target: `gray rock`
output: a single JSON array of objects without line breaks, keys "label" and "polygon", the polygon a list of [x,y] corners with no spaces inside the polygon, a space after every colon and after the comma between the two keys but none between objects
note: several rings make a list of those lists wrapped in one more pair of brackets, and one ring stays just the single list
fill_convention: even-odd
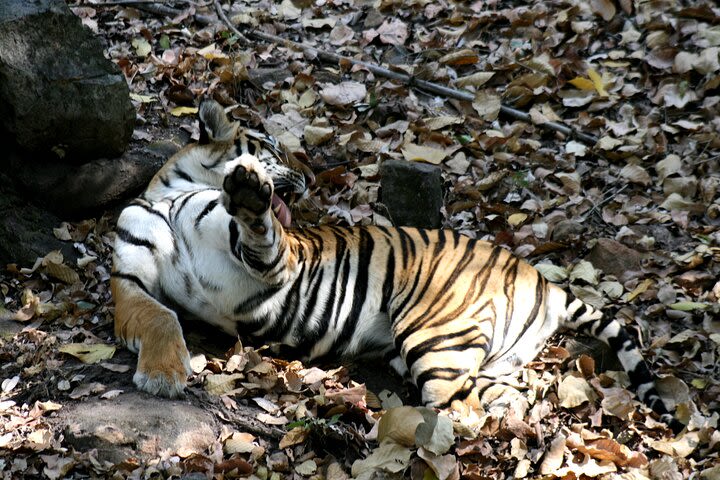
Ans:
[{"label": "gray rock", "polygon": [[440,210],[443,205],[442,178],[440,167],[420,162],[414,162],[402,160],[385,160],[380,167],[382,194],[382,201],[386,206],[394,224],[400,226],[410,226],[422,228],[440,228],[442,220],[442,215]]},{"label": "gray rock", "polygon": [[128,86],[118,67],[104,57],[100,40],[93,35],[70,10],[63,0],[3,0],[0,4],[0,125],[12,135],[20,147],[35,155],[48,155],[53,151],[63,151],[66,159],[77,161],[93,158],[118,156],[125,149],[132,134],[136,113],[129,99]]},{"label": "gray rock", "polygon": [[187,456],[193,453],[201,453],[216,441],[218,430],[217,424],[212,414],[187,402],[162,399],[138,392],[129,392],[109,400],[100,400],[94,399],[74,404],[60,412],[55,422],[63,431],[67,443],[79,451],[85,451],[93,448],[97,449],[99,459],[114,463],[118,463],[130,457],[151,458],[159,456],[162,452]]}]

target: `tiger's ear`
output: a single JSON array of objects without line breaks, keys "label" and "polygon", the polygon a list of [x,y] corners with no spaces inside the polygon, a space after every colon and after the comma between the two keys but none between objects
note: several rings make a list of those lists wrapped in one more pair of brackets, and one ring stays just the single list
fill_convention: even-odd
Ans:
[{"label": "tiger's ear", "polygon": [[237,123],[228,121],[227,117],[221,105],[213,100],[204,100],[201,104],[199,109],[200,129],[200,135],[199,144],[206,144],[212,142],[229,142],[234,140],[238,127]]}]

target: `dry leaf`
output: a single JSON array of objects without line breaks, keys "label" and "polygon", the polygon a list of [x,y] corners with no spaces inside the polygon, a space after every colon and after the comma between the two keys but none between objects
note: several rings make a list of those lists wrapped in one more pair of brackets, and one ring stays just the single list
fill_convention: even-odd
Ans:
[{"label": "dry leaf", "polygon": [[65,353],[74,356],[84,363],[91,364],[97,363],[112,358],[115,352],[116,348],[114,345],[101,344],[70,343],[70,344],[61,345],[58,349],[59,352]]},{"label": "dry leaf", "polygon": [[356,460],[353,464],[351,470],[353,477],[359,479],[369,480],[373,478],[376,471],[384,472],[397,473],[403,471],[409,464],[412,453],[410,449],[397,444],[391,441],[387,441],[380,444],[378,448],[374,449],[368,457],[362,460]]},{"label": "dry leaf", "polygon": [[409,143],[403,146],[402,153],[406,160],[411,161],[421,161],[434,164],[439,164],[447,157],[448,153],[446,150]]},{"label": "dry leaf", "polygon": [[325,84],[320,92],[320,96],[327,104],[335,106],[347,106],[364,100],[367,92],[364,84],[352,81],[346,81],[338,84]]},{"label": "dry leaf", "polygon": [[594,402],[598,397],[588,382],[583,378],[576,377],[569,375],[564,378],[559,385],[557,394],[560,401],[560,405],[565,408],[574,408],[586,402]]},{"label": "dry leaf", "polygon": [[386,411],[380,419],[378,429],[378,442],[382,442],[388,439],[406,447],[411,447],[415,446],[415,433],[418,425],[424,422],[423,416],[417,408],[409,406],[399,406],[401,407],[391,408]]},{"label": "dry leaf", "polygon": [[425,408],[418,408],[425,422],[419,424],[415,432],[415,443],[418,447],[422,447],[431,452],[437,455],[441,455],[447,452],[454,443],[453,426],[452,422],[448,417],[440,415],[433,411]]}]

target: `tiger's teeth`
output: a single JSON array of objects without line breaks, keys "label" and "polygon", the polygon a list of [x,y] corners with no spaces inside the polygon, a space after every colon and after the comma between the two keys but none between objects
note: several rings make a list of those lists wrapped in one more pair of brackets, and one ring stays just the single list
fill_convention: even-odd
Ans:
[{"label": "tiger's teeth", "polygon": [[279,216],[280,211],[281,207],[279,204],[277,204],[272,206],[272,211],[275,213],[276,217]]}]

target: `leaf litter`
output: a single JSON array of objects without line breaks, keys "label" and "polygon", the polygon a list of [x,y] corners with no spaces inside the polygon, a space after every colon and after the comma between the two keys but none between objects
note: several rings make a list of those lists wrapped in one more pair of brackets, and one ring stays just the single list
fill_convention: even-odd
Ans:
[{"label": "leaf litter", "polygon": [[[129,458],[115,465],[99,461],[95,452],[71,449],[51,419],[68,405],[95,397],[120,399],[133,386],[112,384],[113,376],[130,377],[124,358],[114,359],[109,278],[114,216],[48,227],[83,254],[76,265],[51,252],[32,266],[9,265],[0,282],[5,300],[0,321],[17,326],[0,337],[0,358],[4,363],[0,396],[0,470],[6,478],[96,476],[123,478],[175,477],[197,471],[213,478],[333,478],[396,476],[427,479],[484,478],[717,478],[720,449],[718,422],[720,331],[720,134],[719,12],[711,2],[630,2],[624,1],[494,2],[264,2],[223,2],[239,28],[259,26],[341,54],[381,62],[422,79],[472,91],[476,99],[471,105],[426,94],[347,66],[322,66],[313,58],[278,45],[241,45],[208,5],[175,4],[181,14],[169,19],[126,5],[107,7],[68,2],[85,23],[108,40],[108,55],[124,71],[140,121],[134,141],[145,142],[180,134],[182,141],[199,138],[194,108],[205,94],[221,102],[233,117],[269,131],[314,169],[318,182],[309,196],[293,207],[297,224],[388,224],[379,196],[378,162],[390,158],[439,164],[446,181],[445,226],[505,247],[535,264],[551,280],[565,284],[586,301],[613,310],[642,336],[646,357],[659,377],[660,393],[689,428],[674,438],[636,398],[624,373],[605,369],[603,357],[569,353],[560,337],[513,379],[522,396],[504,417],[488,414],[472,420],[419,407],[414,392],[374,392],[343,366],[311,366],[275,357],[269,349],[236,344],[228,353],[194,353],[189,391],[219,399],[211,409],[222,425],[216,446],[199,453],[171,452],[160,458]],[[543,128],[544,123],[562,120],[601,139],[589,146]],[[530,112],[532,124],[498,115],[501,102]],[[263,428],[232,422],[250,400],[259,409],[253,414]]]}]

